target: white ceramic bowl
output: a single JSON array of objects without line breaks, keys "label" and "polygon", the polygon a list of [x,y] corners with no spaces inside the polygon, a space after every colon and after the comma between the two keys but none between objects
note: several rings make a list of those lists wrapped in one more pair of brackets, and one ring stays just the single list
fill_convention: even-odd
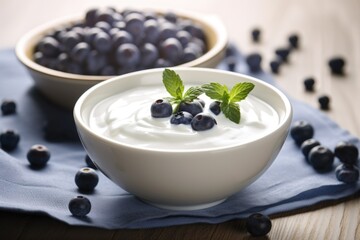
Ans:
[{"label": "white ceramic bowl", "polygon": [[256,180],[271,164],[280,150],[286,138],[292,117],[292,107],[286,96],[274,87],[260,80],[247,76],[225,71],[203,68],[174,68],[186,85],[191,84],[199,85],[211,82],[218,82],[231,86],[238,82],[246,81],[254,83],[255,87],[251,94],[267,103],[275,109],[279,117],[278,125],[258,138],[245,143],[235,143],[231,146],[220,147],[201,150],[197,149],[183,150],[154,150],[123,144],[94,132],[89,125],[89,119],[90,113],[94,106],[102,100],[127,89],[141,85],[158,84],[161,88],[162,69],[145,70],[120,76],[98,84],[86,91],[79,99],[74,108],[74,116],[79,135],[86,150],[91,158],[106,176],[125,190],[148,202],[160,207],[172,209],[188,210],[205,208],[218,204]]},{"label": "white ceramic bowl", "polygon": [[[68,109],[72,109],[79,96],[90,87],[102,81],[115,76],[94,76],[73,74],[49,69],[34,62],[32,56],[34,48],[41,38],[55,29],[61,26],[68,26],[72,23],[78,22],[82,17],[79,16],[65,17],[42,25],[28,32],[18,42],[16,48],[16,54],[21,63],[26,67],[35,82],[36,87],[49,99],[55,103]],[[226,29],[218,17],[213,15],[207,15],[191,12],[177,11],[172,11],[182,18],[190,19],[194,22],[198,23],[203,29],[208,43],[208,51],[199,58],[187,63],[180,65],[188,67],[216,67],[224,57],[228,41]],[[166,10],[154,10],[163,14]]]}]

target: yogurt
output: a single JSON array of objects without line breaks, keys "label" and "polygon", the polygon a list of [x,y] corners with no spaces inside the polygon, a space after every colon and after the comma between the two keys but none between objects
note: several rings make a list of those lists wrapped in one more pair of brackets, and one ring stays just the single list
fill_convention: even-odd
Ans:
[{"label": "yogurt", "polygon": [[221,113],[215,117],[207,108],[213,100],[209,98],[204,94],[199,97],[207,103],[203,111],[213,115],[218,123],[212,129],[204,131],[194,131],[190,125],[178,125],[170,124],[170,118],[152,118],[150,111],[150,106],[155,100],[169,96],[164,87],[160,86],[140,86],[117,94],[107,98],[97,103],[91,111],[89,122],[90,127],[96,132],[106,137],[123,144],[150,149],[167,150],[192,150],[196,149],[201,150],[236,145],[248,142],[261,137],[279,125],[280,119],[278,114],[272,106],[253,95],[249,94],[246,99],[239,102],[241,114],[241,119],[239,124],[234,123],[228,119]]}]

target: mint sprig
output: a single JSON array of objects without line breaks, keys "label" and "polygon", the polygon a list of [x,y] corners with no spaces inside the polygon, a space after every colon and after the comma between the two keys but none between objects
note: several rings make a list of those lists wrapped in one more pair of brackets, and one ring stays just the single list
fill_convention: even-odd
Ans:
[{"label": "mint sprig", "polygon": [[163,83],[167,91],[172,97],[165,98],[169,101],[169,102],[176,105],[174,109],[175,109],[174,112],[177,112],[178,107],[181,102],[191,102],[199,96],[204,92],[202,88],[198,86],[194,86],[189,88],[185,93],[184,90],[184,86],[183,82],[178,74],[174,71],[170,69],[165,69],[163,72]]},{"label": "mint sprig", "polygon": [[238,102],[246,98],[249,93],[251,92],[254,87],[254,83],[244,82],[238,83],[234,85],[232,89],[229,91],[226,85],[222,85],[218,83],[213,82],[211,83],[202,85],[202,88],[205,94],[212,99],[216,100],[221,102],[220,106],[221,110],[228,119],[238,124],[240,121],[241,115],[240,108],[237,102]]}]

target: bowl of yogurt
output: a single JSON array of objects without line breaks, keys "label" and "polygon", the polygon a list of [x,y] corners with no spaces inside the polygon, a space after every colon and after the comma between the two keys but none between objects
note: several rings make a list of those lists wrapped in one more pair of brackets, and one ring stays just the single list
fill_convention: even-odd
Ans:
[{"label": "bowl of yogurt", "polygon": [[169,118],[155,118],[151,116],[150,107],[155,100],[170,96],[162,82],[163,69],[144,70],[119,76],[93,86],[80,97],[74,106],[74,118],[80,138],[89,156],[106,176],[122,188],[145,202],[161,208],[176,210],[195,210],[214,206],[221,203],[259,178],[268,168],[276,158],[287,136],[292,118],[292,107],[286,96],[278,89],[262,81],[246,75],[214,69],[200,68],[177,67],[173,68],[181,78],[185,87],[198,86],[212,82],[217,82],[230,88],[238,83],[247,82],[254,84],[254,88],[246,98],[238,103],[242,115],[239,123],[232,122],[222,113],[215,115],[207,108],[213,100],[203,94],[198,97],[205,102],[204,112],[214,118],[216,122],[213,128],[205,131],[196,131],[184,124],[176,125],[170,123]]}]

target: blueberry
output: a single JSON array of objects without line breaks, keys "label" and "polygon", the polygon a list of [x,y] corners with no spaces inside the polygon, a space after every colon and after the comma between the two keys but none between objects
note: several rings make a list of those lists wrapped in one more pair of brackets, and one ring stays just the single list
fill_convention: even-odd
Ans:
[{"label": "blueberry", "polygon": [[260,40],[261,32],[259,28],[254,28],[251,32],[252,41],[255,42],[259,42]]},{"label": "blueberry", "polygon": [[183,111],[188,112],[194,116],[195,116],[200,113],[203,112],[203,108],[201,104],[197,101],[192,101],[194,102],[181,102],[179,106],[179,111]]},{"label": "blueberry", "polygon": [[96,165],[94,163],[89,156],[90,155],[86,155],[85,158],[86,165],[91,168],[97,170],[98,169]]},{"label": "blueberry", "polygon": [[189,21],[183,26],[183,30],[187,31],[191,34],[190,35],[196,38],[204,40],[205,38],[205,34],[203,30],[200,25],[194,22],[190,21]]},{"label": "blueberry", "polygon": [[100,29],[105,33],[108,33],[112,27],[111,26],[110,24],[104,21],[99,21],[101,22],[97,22],[95,25],[95,27],[99,28]]},{"label": "blueberry", "polygon": [[1,110],[3,115],[8,115],[16,113],[16,105],[15,101],[11,100],[8,100],[6,99],[2,101],[1,106]]},{"label": "blueberry", "polygon": [[322,95],[318,97],[318,101],[320,106],[320,109],[325,110],[329,110],[330,108],[329,103],[330,105],[330,97],[326,95]]},{"label": "blueberry", "polygon": [[44,167],[47,163],[49,160],[51,155],[50,152],[47,147],[43,145],[38,144],[32,146],[27,153],[27,158],[31,166],[36,167]]},{"label": "blueberry", "polygon": [[299,38],[298,34],[291,34],[288,38],[289,43],[291,47],[292,48],[296,49],[299,48]]},{"label": "blueberry", "polygon": [[70,211],[72,214],[73,215],[77,217],[83,217],[87,215],[91,210],[91,203],[89,199],[83,196],[77,196],[69,201],[68,207]]},{"label": "blueberry", "polygon": [[217,123],[215,119],[211,116],[203,113],[200,113],[193,117],[193,118],[191,122],[191,126],[193,130],[198,131],[203,131],[208,130],[214,127]]},{"label": "blueberry", "polygon": [[261,64],[262,58],[260,54],[256,53],[253,53],[246,56],[246,62],[248,66],[250,71],[253,72],[259,72],[261,69]]},{"label": "blueberry", "polygon": [[341,141],[336,146],[334,152],[335,156],[343,163],[347,164],[351,164],[353,165],[357,163],[359,154],[358,148],[353,144],[349,142]]},{"label": "blueberry", "polygon": [[93,44],[96,50],[100,53],[106,53],[110,51],[112,46],[112,41],[110,37],[107,33],[103,32],[100,32],[96,34],[93,41]]},{"label": "blueberry", "polygon": [[309,161],[309,153],[313,147],[314,148],[316,146],[320,145],[320,142],[315,139],[311,138],[306,140],[301,144],[301,150],[307,161]]},{"label": "blueberry", "polygon": [[15,149],[17,147],[20,140],[20,135],[16,132],[13,130],[6,130],[6,131],[1,133],[0,136],[0,144],[2,149],[6,151],[11,151]]},{"label": "blueberry", "polygon": [[131,43],[124,43],[117,48],[116,53],[116,62],[122,66],[133,66],[137,65],[140,61],[141,55],[139,50],[137,46]]},{"label": "blueberry", "polygon": [[131,13],[125,17],[126,26],[125,28],[133,37],[141,39],[144,35],[144,29],[145,29],[144,25],[145,19],[143,15],[139,13]]},{"label": "blueberry", "polygon": [[162,99],[157,99],[151,106],[151,116],[155,118],[161,118],[170,117],[173,111],[171,104],[167,101]]},{"label": "blueberry", "polygon": [[70,54],[71,58],[75,61],[79,63],[83,63],[89,54],[91,49],[88,43],[82,42],[81,42],[74,46],[75,47],[71,50]]},{"label": "blueberry", "polygon": [[45,57],[56,57],[60,52],[59,46],[59,42],[54,38],[50,36],[48,36],[41,40],[38,46],[39,51],[43,53]]},{"label": "blueberry", "polygon": [[308,78],[307,78],[303,81],[304,85],[306,91],[310,92],[314,91],[315,79],[311,77],[310,77]]},{"label": "blueberry", "polygon": [[270,68],[272,72],[272,73],[277,74],[279,73],[280,65],[281,67],[281,62],[278,60],[272,60],[270,63]]},{"label": "blueberry", "polygon": [[165,22],[165,23],[160,24],[159,29],[159,40],[160,42],[165,40],[169,38],[176,38],[177,30],[175,24],[169,22]]},{"label": "blueberry", "polygon": [[101,69],[107,64],[107,60],[105,56],[105,55],[99,53],[99,52],[92,50],[89,54],[86,60],[86,65],[88,74],[95,75],[99,73],[100,69]]},{"label": "blueberry", "polygon": [[174,64],[176,64],[179,62],[183,55],[183,48],[180,42],[175,38],[168,38],[162,42],[160,46],[160,53],[163,58],[168,60]]},{"label": "blueberry", "polygon": [[314,147],[310,150],[308,158],[309,158],[309,162],[313,167],[315,170],[322,171],[327,171],[331,170],[334,160],[334,156],[333,152],[329,149],[321,145],[319,145]]},{"label": "blueberry", "polygon": [[145,67],[148,67],[153,66],[158,58],[159,54],[157,48],[153,44],[149,43],[145,43],[141,48],[140,50],[141,54],[141,65]]},{"label": "blueberry", "polygon": [[85,14],[85,23],[87,26],[91,26],[91,27],[95,25],[97,16],[98,14],[98,10],[97,8],[93,8],[88,10],[87,11]]},{"label": "blueberry", "polygon": [[313,137],[314,133],[314,129],[312,125],[306,121],[302,120],[294,122],[294,123],[290,130],[290,134],[291,136],[294,140],[296,144],[300,146],[304,141]]},{"label": "blueberry", "polygon": [[348,184],[357,182],[359,178],[359,170],[357,166],[348,164],[340,164],[335,170],[336,178],[340,181]]},{"label": "blueberry", "polygon": [[66,71],[70,73],[77,74],[83,74],[84,71],[82,65],[80,63],[74,62],[72,63],[71,63],[68,65],[67,66]]},{"label": "blueberry", "polygon": [[340,57],[332,57],[328,62],[328,64],[330,68],[332,74],[337,75],[342,75],[344,74],[344,70],[345,62],[344,58]]},{"label": "blueberry", "polygon": [[78,34],[74,31],[69,31],[65,33],[62,40],[63,46],[64,47],[66,51],[70,52],[76,44],[78,44],[81,40]]},{"label": "blueberry", "polygon": [[177,125],[182,124],[189,125],[191,122],[193,117],[190,113],[182,111],[180,111],[172,115],[171,120],[170,118],[170,123],[173,124]]},{"label": "blueberry", "polygon": [[164,14],[164,18],[170,22],[175,23],[176,23],[178,18],[176,14],[172,12],[167,12]]},{"label": "blueberry", "polygon": [[252,236],[257,237],[264,236],[269,233],[272,227],[272,223],[269,217],[260,213],[254,213],[247,217],[246,220],[245,225],[246,223],[246,229]]},{"label": "blueberry", "polygon": [[186,47],[185,49],[184,47],[184,50],[182,58],[180,61],[180,62],[184,63],[189,62],[194,60],[199,56],[190,48]]},{"label": "blueberry", "polygon": [[114,34],[112,39],[113,43],[113,47],[116,49],[117,48],[122,44],[127,43],[131,43],[133,42],[133,38],[131,34],[125,31],[121,30],[120,30]]},{"label": "blueberry", "polygon": [[187,31],[181,30],[176,33],[176,37],[182,45],[185,48],[190,41],[191,41],[192,37]]},{"label": "blueberry", "polygon": [[144,32],[145,34],[144,39],[146,42],[153,43],[153,44],[157,43],[160,33],[158,26],[158,22],[157,21],[153,19],[149,19],[144,22]]},{"label": "blueberry", "polygon": [[216,115],[219,115],[221,111],[220,104],[222,103],[218,101],[215,101],[211,103],[209,107],[210,111]]},{"label": "blueberry", "polygon": [[288,57],[290,53],[290,49],[286,48],[278,48],[275,50],[275,54],[283,61],[281,62],[288,62]]},{"label": "blueberry", "polygon": [[79,169],[75,176],[75,182],[79,189],[80,190],[90,192],[88,191],[93,191],[97,185],[99,181],[99,179],[98,175],[94,169],[87,167],[86,167]]}]

